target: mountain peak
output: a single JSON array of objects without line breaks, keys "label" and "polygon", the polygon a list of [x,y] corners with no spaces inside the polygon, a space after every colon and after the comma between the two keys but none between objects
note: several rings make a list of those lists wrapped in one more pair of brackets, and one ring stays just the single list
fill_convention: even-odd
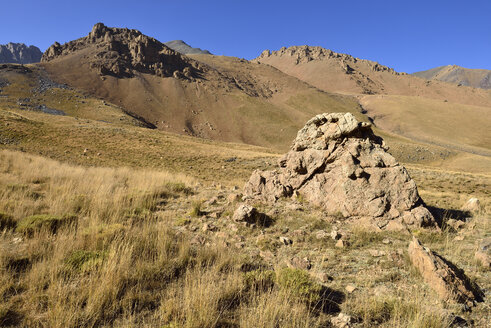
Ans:
[{"label": "mountain peak", "polygon": [[200,48],[194,48],[192,47],[182,40],[175,40],[164,43],[164,44],[174,50],[186,55],[189,54],[212,54],[207,50],[203,50]]},{"label": "mountain peak", "polygon": [[32,46],[27,46],[23,43],[16,43],[10,42],[5,45],[0,45],[0,63],[8,63],[27,64],[39,62],[41,59],[42,53],[38,47]]}]

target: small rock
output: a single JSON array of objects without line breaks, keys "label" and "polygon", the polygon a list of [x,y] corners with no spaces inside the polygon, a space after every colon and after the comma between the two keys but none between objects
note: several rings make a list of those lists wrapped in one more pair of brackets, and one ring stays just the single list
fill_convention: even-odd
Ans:
[{"label": "small rock", "polygon": [[316,240],[317,238],[318,240],[326,238],[328,235],[328,233],[327,232],[323,230],[320,230],[315,233]]},{"label": "small rock", "polygon": [[206,240],[203,236],[199,235],[195,235],[191,240],[190,243],[193,245],[204,245],[206,241]]},{"label": "small rock", "polygon": [[340,233],[338,231],[334,230],[332,231],[331,231],[330,235],[333,240],[337,240],[341,238],[342,237]]},{"label": "small rock", "polygon": [[295,211],[302,211],[303,209],[299,204],[291,203],[286,206],[286,207],[288,210]]},{"label": "small rock", "polygon": [[241,200],[241,195],[236,193],[232,193],[227,196],[227,202],[229,203],[233,203]]},{"label": "small rock", "polygon": [[292,268],[307,270],[310,270],[312,266],[310,260],[307,258],[293,257],[287,263],[288,266]]},{"label": "small rock", "polygon": [[243,242],[238,242],[234,244],[236,248],[239,248],[240,249],[245,247],[245,243]]},{"label": "small rock", "polygon": [[342,313],[339,313],[337,317],[332,317],[331,319],[331,323],[334,327],[339,328],[347,328],[351,327],[350,322],[351,324],[352,320],[351,316],[348,315],[341,312]]},{"label": "small rock", "polygon": [[464,235],[457,235],[454,239],[454,241],[460,241],[464,240]]},{"label": "small rock", "polygon": [[357,289],[356,286],[354,286],[350,284],[351,285],[347,285],[345,288],[347,292],[351,294],[352,293]]},{"label": "small rock", "polygon": [[285,237],[281,236],[280,238],[279,236],[279,240],[285,245],[289,245],[293,244],[293,241],[287,237]]},{"label": "small rock", "polygon": [[214,232],[212,231],[216,231],[219,229],[216,226],[211,223],[204,223],[202,227],[202,231],[205,232],[210,231]]},{"label": "small rock", "polygon": [[387,238],[386,238],[382,240],[382,243],[385,244],[390,244],[391,242],[392,241]]},{"label": "small rock", "polygon": [[482,206],[478,198],[472,197],[467,201],[461,209],[464,211],[466,211],[470,212],[474,214],[478,214],[482,212],[483,210]]}]

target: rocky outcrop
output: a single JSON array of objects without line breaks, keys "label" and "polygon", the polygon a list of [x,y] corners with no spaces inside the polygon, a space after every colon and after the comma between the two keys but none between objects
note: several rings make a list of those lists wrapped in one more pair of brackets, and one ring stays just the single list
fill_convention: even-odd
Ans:
[{"label": "rocky outcrop", "polygon": [[418,193],[416,185],[407,172],[388,152],[382,139],[374,135],[369,123],[360,122],[350,113],[319,114],[307,122],[305,126],[299,131],[290,151],[279,160],[279,169],[274,171],[254,171],[244,188],[244,198],[273,202],[282,197],[289,197],[296,194],[317,205],[325,208],[329,213],[342,215],[347,218],[368,218],[380,228],[386,227],[391,221],[398,222],[400,226],[408,225],[423,226],[435,225],[434,218],[426,208]]},{"label": "rocky outcrop", "polygon": [[93,28],[89,35],[83,38],[66,43],[62,45],[56,42],[42,55],[42,62],[48,62],[88,48],[96,48],[96,52],[91,55],[90,67],[97,70],[102,75],[110,75],[118,77],[132,77],[137,72],[152,74],[162,77],[173,77],[185,79],[191,79],[200,73],[204,68],[197,62],[191,60],[161,43],[155,39],[144,35],[137,30],[124,28],[110,28],[99,22]]},{"label": "rocky outcrop", "polygon": [[421,274],[425,282],[433,288],[444,302],[455,302],[471,306],[477,301],[481,300],[482,296],[477,286],[472,286],[468,277],[459,269],[445,259],[421,244],[418,239],[414,237],[408,248],[408,253],[412,263]]},{"label": "rocky outcrop", "polygon": [[0,63],[8,63],[27,64],[40,62],[42,53],[38,47],[32,46],[27,46],[22,43],[9,43],[5,45],[0,45]]},{"label": "rocky outcrop", "polygon": [[174,41],[165,42],[164,44],[174,50],[182,54],[188,55],[189,54],[206,54],[210,55],[211,53],[207,50],[203,50],[200,48],[194,48],[188,45],[188,44],[181,40],[172,40]]}]

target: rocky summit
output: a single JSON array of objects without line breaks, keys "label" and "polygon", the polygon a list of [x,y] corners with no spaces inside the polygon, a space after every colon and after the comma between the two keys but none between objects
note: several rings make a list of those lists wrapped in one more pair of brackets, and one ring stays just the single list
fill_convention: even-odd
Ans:
[{"label": "rocky summit", "polygon": [[41,60],[42,53],[38,47],[32,46],[27,46],[22,43],[9,43],[5,45],[0,45],[0,63],[8,63],[25,64],[36,63]]},{"label": "rocky summit", "polygon": [[311,119],[298,133],[289,152],[280,159],[278,171],[254,171],[244,189],[245,199],[255,199],[274,202],[282,197],[289,197],[295,194],[317,205],[322,206],[331,214],[340,214],[346,218],[367,219],[380,228],[401,228],[405,225],[424,226],[435,225],[435,220],[420,197],[415,183],[404,168],[387,151],[384,141],[373,133],[370,123],[360,122],[350,113],[319,114]]},{"label": "rocky summit", "polygon": [[101,23],[96,23],[88,36],[61,45],[56,41],[43,55],[41,62],[49,62],[72,53],[92,49],[93,53],[93,44],[97,45],[95,53],[90,54],[91,60],[90,67],[97,70],[100,75],[111,75],[117,77],[132,77],[137,72],[146,73],[163,77],[193,78],[202,69],[199,64],[190,60],[153,38],[144,35],[138,30],[123,28],[110,28]]}]

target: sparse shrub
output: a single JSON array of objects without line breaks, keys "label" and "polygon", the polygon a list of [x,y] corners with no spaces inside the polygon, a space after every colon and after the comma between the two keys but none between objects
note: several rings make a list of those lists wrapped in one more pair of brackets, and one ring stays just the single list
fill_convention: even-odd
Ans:
[{"label": "sparse shrub", "polygon": [[171,192],[176,193],[181,193],[187,195],[192,195],[193,193],[192,189],[191,188],[186,186],[184,183],[178,182],[167,182],[164,186],[165,188]]},{"label": "sparse shrub", "polygon": [[9,230],[10,229],[15,229],[16,225],[16,223],[11,216],[3,213],[0,213],[0,231],[2,231],[5,229]]},{"label": "sparse shrub", "polygon": [[244,273],[245,277],[244,279],[247,287],[254,290],[264,291],[273,288],[275,283],[276,273],[272,270],[263,270],[260,269],[251,271]]},{"label": "sparse shrub", "polygon": [[27,234],[31,234],[42,229],[46,229],[53,233],[55,233],[60,226],[64,224],[68,224],[74,221],[76,217],[71,215],[59,216],[50,215],[44,214],[35,215],[23,218],[18,222],[16,230],[18,232]]},{"label": "sparse shrub", "polygon": [[201,209],[202,205],[203,205],[203,201],[195,201],[192,203],[192,207],[189,213],[190,216],[194,217],[198,217],[204,215],[204,213]]},{"label": "sparse shrub", "polygon": [[100,266],[101,266],[106,255],[104,252],[98,251],[94,251],[78,250],[69,254],[65,261],[65,265],[69,268],[76,271],[83,272],[87,272]]},{"label": "sparse shrub", "polygon": [[287,268],[283,268],[277,273],[276,277],[276,281],[279,286],[288,293],[291,293],[292,296],[302,301],[310,303],[316,303],[320,301],[321,297],[322,286],[312,280],[308,273],[302,270],[298,269]]},{"label": "sparse shrub", "polygon": [[371,231],[360,228],[361,229],[355,229],[353,232],[353,236],[354,237],[350,238],[352,245],[352,247],[356,248],[357,247],[363,247],[372,244],[379,244],[385,237],[384,233],[379,232]]},{"label": "sparse shrub", "polygon": [[175,220],[175,225],[180,226],[185,226],[191,223],[191,220],[189,218],[183,217],[181,217]]}]

